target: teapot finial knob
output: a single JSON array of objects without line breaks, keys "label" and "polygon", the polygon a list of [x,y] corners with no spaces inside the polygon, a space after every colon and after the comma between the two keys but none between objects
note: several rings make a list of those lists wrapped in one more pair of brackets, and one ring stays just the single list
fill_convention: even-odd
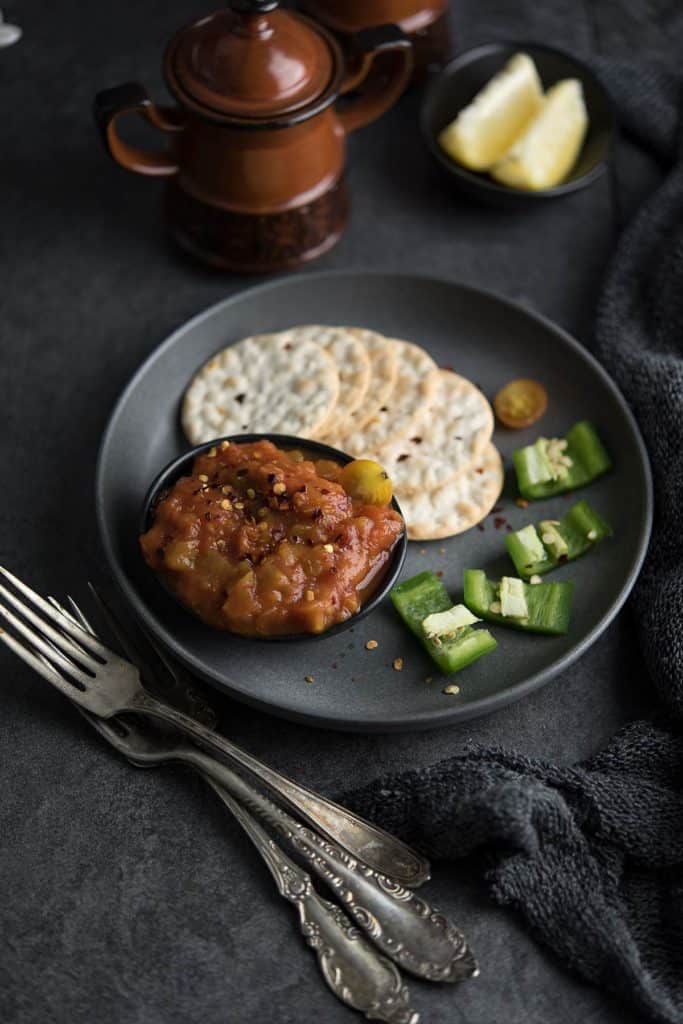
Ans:
[{"label": "teapot finial knob", "polygon": [[230,0],[229,6],[234,10],[241,13],[258,15],[268,13],[278,7],[278,0]]}]

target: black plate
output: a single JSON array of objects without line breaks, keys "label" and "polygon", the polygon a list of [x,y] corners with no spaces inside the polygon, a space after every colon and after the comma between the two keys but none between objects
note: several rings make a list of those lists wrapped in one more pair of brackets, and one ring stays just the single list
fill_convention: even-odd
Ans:
[{"label": "black plate", "polygon": [[[487,204],[515,208],[529,206],[547,199],[563,196],[590,185],[605,171],[616,129],[616,122],[608,94],[591,70],[578,59],[557,49],[539,44],[506,42],[483,45],[460,54],[437,75],[425,98],[421,118],[423,134],[433,155],[461,190]],[[582,85],[589,121],[586,137],[575,165],[564,182],[552,188],[530,191],[515,188],[496,182],[486,174],[470,171],[449,157],[437,142],[438,135],[508,61],[517,52],[524,52],[534,60],[545,90],[564,78],[578,78]]]},{"label": "black plate", "polygon": [[[381,731],[430,727],[489,712],[547,682],[591,645],[623,604],[642,563],[650,531],[652,503],[650,472],[646,453],[632,415],[610,377],[574,339],[548,321],[496,296],[445,281],[398,274],[335,272],[303,275],[252,289],[207,310],[178,330],[143,364],[118,401],[102,441],[96,479],[97,512],[102,541],[112,572],[141,619],[187,667],[241,700],[283,716],[340,729]],[[248,642],[213,631],[192,618],[157,586],[139,554],[137,540],[140,506],[150,483],[163,466],[188,448],[179,428],[179,404],[190,377],[209,356],[228,343],[255,332],[275,330],[302,323],[358,324],[424,344],[441,365],[450,365],[477,383],[489,397],[512,377],[533,376],[545,383],[550,397],[549,409],[540,426],[519,432],[497,430],[494,439],[509,466],[511,451],[543,434],[563,434],[579,418],[591,417],[614,460],[614,471],[581,492],[614,527],[615,536],[586,557],[557,571],[553,578],[577,581],[572,628],[566,637],[542,637],[496,628],[499,648],[458,675],[458,696],[443,695],[443,680],[387,601],[343,635],[324,638],[315,644]],[[487,518],[483,527],[446,541],[410,543],[403,578],[428,567],[440,571],[455,600],[460,599],[463,568],[483,567],[494,577],[511,570],[503,544],[504,527],[563,514],[570,504],[560,497],[523,510],[514,505],[515,488],[508,472],[499,512]],[[375,651],[364,648],[368,638],[379,641]],[[402,672],[391,667],[396,657],[404,659]]]}]

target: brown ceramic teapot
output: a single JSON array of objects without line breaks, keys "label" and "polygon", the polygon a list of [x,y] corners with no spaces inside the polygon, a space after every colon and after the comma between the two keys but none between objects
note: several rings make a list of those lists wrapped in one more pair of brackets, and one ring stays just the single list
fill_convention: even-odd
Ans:
[{"label": "brown ceramic teapot", "polygon": [[[165,109],[154,105],[142,86],[132,82],[97,94],[94,111],[108,152],[123,167],[143,175],[167,177],[166,212],[171,234],[187,250],[212,265],[236,271],[265,272],[296,265],[326,252],[341,236],[348,211],[344,177],[346,134],[378,118],[400,96],[413,68],[411,46],[402,31],[388,24],[357,35],[352,73],[332,33],[304,16],[280,9],[274,0],[232,0],[230,7],[204,17],[179,32],[169,43],[164,58],[164,77],[179,106]],[[134,111],[167,136],[167,148],[161,153],[143,150],[123,140],[117,130],[120,116]],[[394,50],[393,71],[335,106],[338,97],[355,89],[366,77],[377,54]]]},{"label": "brown ceramic teapot", "polygon": [[421,77],[428,68],[445,64],[452,55],[452,44],[449,20],[449,0],[300,0],[301,7],[337,34],[344,42],[354,34],[365,29],[386,23],[395,23],[410,37],[414,51],[414,73],[416,78]]}]

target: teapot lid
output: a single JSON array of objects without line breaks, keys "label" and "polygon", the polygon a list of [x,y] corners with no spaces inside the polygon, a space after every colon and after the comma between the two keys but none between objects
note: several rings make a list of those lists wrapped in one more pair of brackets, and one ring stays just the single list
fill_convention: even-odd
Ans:
[{"label": "teapot lid", "polygon": [[179,96],[213,114],[253,121],[296,111],[310,104],[325,92],[335,74],[336,62],[326,33],[306,18],[278,9],[278,0],[230,0],[230,6],[200,19],[179,32],[171,41],[166,54],[165,69],[169,84]]}]

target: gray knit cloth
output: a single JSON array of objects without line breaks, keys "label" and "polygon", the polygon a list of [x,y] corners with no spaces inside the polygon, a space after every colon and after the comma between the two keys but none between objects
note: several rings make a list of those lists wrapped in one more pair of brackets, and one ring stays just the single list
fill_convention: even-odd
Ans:
[{"label": "gray knit cloth", "polygon": [[619,384],[638,420],[652,460],[655,494],[655,530],[646,562],[631,599],[647,669],[662,706],[655,719],[636,722],[620,731],[605,750],[584,764],[565,769],[498,749],[474,749],[432,767],[387,778],[345,798],[354,808],[420,847],[435,859],[451,861],[474,852],[487,864],[486,876],[494,900],[517,908],[537,938],[578,974],[614,993],[654,1021],[683,1024],[683,149],[680,132],[682,80],[661,71],[600,61],[597,69],[614,97],[624,131],[657,158],[668,175],[622,235],[605,284],[598,313],[593,349]]}]

